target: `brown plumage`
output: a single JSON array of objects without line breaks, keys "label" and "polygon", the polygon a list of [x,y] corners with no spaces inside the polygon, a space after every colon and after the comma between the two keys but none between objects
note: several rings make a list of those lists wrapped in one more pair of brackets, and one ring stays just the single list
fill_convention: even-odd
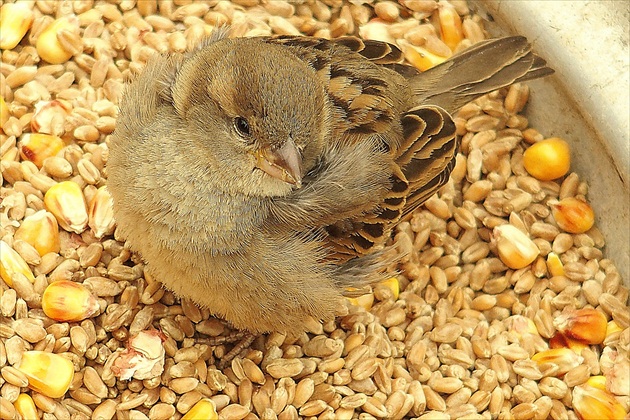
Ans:
[{"label": "brown plumage", "polygon": [[146,271],[178,295],[195,301],[237,328],[255,333],[274,331],[296,333],[303,331],[308,318],[330,319],[345,287],[362,285],[381,279],[381,249],[395,224],[439,189],[448,179],[459,146],[450,114],[468,101],[510,83],[552,73],[521,36],[485,42],[422,74],[403,63],[399,48],[385,43],[347,38],[331,40],[291,36],[227,39],[220,32],[188,53],[151,58],[142,74],[130,85],[122,101],[117,128],[109,144],[108,181],[120,232],[147,263]]}]

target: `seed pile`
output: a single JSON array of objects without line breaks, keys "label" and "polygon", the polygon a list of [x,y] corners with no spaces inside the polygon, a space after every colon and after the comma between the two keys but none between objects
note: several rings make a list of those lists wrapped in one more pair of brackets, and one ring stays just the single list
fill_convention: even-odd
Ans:
[{"label": "seed pile", "polygon": [[2,185],[0,192],[0,418],[82,419],[259,418],[318,418],[525,419],[624,418],[630,406],[628,290],[614,265],[602,252],[605,243],[587,201],[588,184],[570,169],[570,139],[545,139],[522,114],[530,92],[525,84],[499,90],[464,107],[455,119],[463,147],[449,183],[397,229],[391,243],[401,253],[400,274],[374,287],[373,293],[345,301],[335,322],[312,325],[309,332],[290,342],[281,333],[260,337],[222,371],[216,366],[230,346],[209,347],[198,337],[226,335],[228,327],[188,301],[181,301],[143,273],[143,263],[117,240],[106,183],[107,141],[116,126],[117,107],[125,79],[138,72],[154,52],[185,51],[219,24],[231,24],[234,35],[303,34],[324,37],[355,35],[399,44],[410,64],[425,70],[485,37],[482,21],[461,1],[418,0],[343,2],[339,0],[278,1],[102,0],[41,0],[3,4],[1,17],[0,146]]}]

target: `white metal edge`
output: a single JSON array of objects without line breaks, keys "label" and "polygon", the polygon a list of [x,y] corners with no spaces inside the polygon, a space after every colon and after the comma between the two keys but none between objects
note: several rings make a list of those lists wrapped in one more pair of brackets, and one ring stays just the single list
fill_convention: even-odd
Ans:
[{"label": "white metal edge", "polygon": [[483,15],[484,11],[495,21],[485,24],[492,34],[523,34],[534,44],[534,48],[556,71],[555,76],[542,80],[529,82],[533,93],[526,112],[531,124],[547,136],[561,136],[571,142],[573,167],[589,184],[589,200],[596,211],[597,225],[606,237],[605,257],[610,258],[615,262],[626,285],[630,286],[630,119],[629,27],[630,2],[616,1],[575,1],[535,0],[524,1],[507,0],[471,1],[472,7]]}]

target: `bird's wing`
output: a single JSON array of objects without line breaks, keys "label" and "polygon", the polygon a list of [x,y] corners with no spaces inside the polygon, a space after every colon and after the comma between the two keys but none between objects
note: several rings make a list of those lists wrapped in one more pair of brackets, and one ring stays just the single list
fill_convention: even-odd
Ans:
[{"label": "bird's wing", "polygon": [[441,108],[433,106],[421,106],[410,110],[402,115],[403,139],[392,164],[391,186],[380,205],[368,212],[354,218],[341,221],[325,228],[329,235],[327,239],[335,254],[337,260],[343,261],[370,253],[382,246],[390,236],[391,230],[399,221],[419,206],[447,182],[455,163],[455,157],[459,148],[455,125],[450,115]]},{"label": "bird's wing", "polygon": [[[371,252],[386,242],[394,225],[403,217],[408,215],[446,183],[454,166],[459,144],[451,115],[467,103],[489,92],[514,83],[545,76],[553,73],[544,60],[532,53],[531,46],[525,38],[516,36],[484,41],[452,57],[441,64],[422,73],[403,63],[403,54],[396,46],[383,42],[344,37],[332,41],[307,37],[278,36],[267,38],[268,42],[284,43],[320,73],[329,87],[329,95],[337,110],[339,130],[336,134],[348,141],[359,141],[373,134],[382,140],[381,151],[391,155],[391,188],[377,207],[369,209],[358,209],[356,215],[326,227],[330,246],[342,261]],[[367,60],[356,60],[357,53]]]}]

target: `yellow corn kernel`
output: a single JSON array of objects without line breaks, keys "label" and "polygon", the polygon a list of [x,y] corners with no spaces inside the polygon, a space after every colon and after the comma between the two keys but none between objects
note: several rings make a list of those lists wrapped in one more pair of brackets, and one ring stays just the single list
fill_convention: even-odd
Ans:
[{"label": "yellow corn kernel", "polygon": [[536,259],[540,252],[536,244],[523,232],[513,225],[507,224],[494,227],[493,236],[493,240],[496,244],[498,254],[502,262],[512,269],[520,269],[526,267]]},{"label": "yellow corn kernel", "polygon": [[598,375],[596,376],[592,376],[589,378],[585,384],[592,387],[603,390],[606,390],[606,377],[603,375]]},{"label": "yellow corn kernel", "polygon": [[67,16],[53,21],[41,34],[36,41],[36,48],[40,57],[51,64],[61,64],[66,62],[72,57],[72,53],[64,49],[58,38],[58,33],[62,30],[72,26]]},{"label": "yellow corn kernel", "polygon": [[16,410],[21,416],[24,419],[31,419],[36,420],[40,418],[38,414],[37,409],[33,400],[29,394],[21,393],[13,404]]},{"label": "yellow corn kernel", "polygon": [[547,257],[547,263],[546,261],[547,268],[551,276],[563,276],[565,272],[564,271],[563,263],[562,262],[557,254],[553,252],[550,252]]},{"label": "yellow corn kernel", "polygon": [[46,193],[44,199],[45,208],[54,215],[61,227],[67,231],[79,234],[85,230],[88,224],[88,215],[84,196],[80,187],[75,183],[71,181],[63,181],[51,187]]},{"label": "yellow corn kernel", "polygon": [[626,418],[626,412],[622,404],[608,391],[587,385],[580,385],[573,388],[572,396],[572,404],[575,411],[582,420],[614,420]]},{"label": "yellow corn kernel", "polygon": [[0,129],[6,123],[10,116],[10,112],[7,105],[6,104],[4,99],[1,95],[0,98]]},{"label": "yellow corn kernel", "polygon": [[363,295],[353,298],[346,297],[346,298],[351,305],[363,307],[367,312],[371,309],[374,302],[374,295],[373,293],[369,293],[364,295]]},{"label": "yellow corn kernel", "polygon": [[71,281],[62,280],[51,283],[47,286],[42,296],[42,308],[45,314],[50,318],[60,322],[73,321],[80,321],[90,317],[97,313],[100,308],[97,300],[86,287],[81,284]]},{"label": "yellow corn kernel", "polygon": [[90,203],[88,216],[89,216],[88,224],[93,231],[96,238],[102,238],[103,236],[112,234],[115,227],[115,222],[113,212],[113,200],[106,186],[101,186]]},{"label": "yellow corn kernel", "polygon": [[21,136],[18,146],[22,158],[33,162],[39,168],[41,168],[45,159],[56,155],[64,147],[64,143],[62,139],[53,135],[37,133],[26,133]]},{"label": "yellow corn kernel", "polygon": [[595,219],[594,212],[591,206],[586,202],[577,198],[572,197],[568,197],[558,202],[550,202],[551,212],[558,226],[566,232],[577,234],[586,232],[593,226]]},{"label": "yellow corn kernel", "polygon": [[606,336],[607,326],[607,318],[601,311],[591,308],[584,308],[564,313],[557,317],[554,321],[555,328],[566,336],[573,339],[589,344],[599,344],[603,342]]},{"label": "yellow corn kernel", "polygon": [[15,231],[14,240],[22,240],[33,246],[41,256],[51,252],[59,252],[60,246],[58,223],[54,216],[46,210],[41,210],[23,219],[19,228]]},{"label": "yellow corn kernel", "polygon": [[184,420],[205,419],[210,420],[218,420],[218,415],[216,409],[216,405],[213,400],[207,398],[203,398],[194,405],[181,419]]},{"label": "yellow corn kernel", "polygon": [[21,273],[32,283],[36,280],[31,269],[21,256],[4,241],[0,241],[0,275],[10,288],[13,284],[12,277],[15,273]]},{"label": "yellow corn kernel", "polygon": [[560,376],[583,363],[584,359],[569,348],[556,348],[542,351],[533,355],[531,359],[540,365],[551,364],[559,367],[555,374],[556,376]]},{"label": "yellow corn kernel", "polygon": [[549,181],[563,176],[569,171],[570,165],[570,151],[568,143],[564,140],[560,138],[549,138],[538,142],[529,147],[524,153],[523,158],[523,163],[526,170],[529,174],[538,179],[544,181]]},{"label": "yellow corn kernel", "polygon": [[18,369],[26,375],[29,381],[29,388],[37,392],[39,392],[51,398],[60,398],[66,393],[74,377],[74,368],[72,362],[65,357],[52,353],[41,351],[27,351],[23,353],[21,362]]},{"label": "yellow corn kernel", "polygon": [[399,40],[398,44],[401,48],[407,61],[412,65],[421,71],[425,71],[433,67],[446,61],[446,58],[434,54],[422,47],[413,45],[404,40]]},{"label": "yellow corn kernel", "polygon": [[27,2],[5,3],[0,9],[0,38],[0,49],[5,50],[10,50],[17,46],[31,26],[34,19],[34,14]]},{"label": "yellow corn kernel", "polygon": [[384,280],[379,283],[380,284],[385,286],[391,290],[393,294],[394,300],[397,300],[399,296],[400,288],[399,282],[397,278],[395,277],[391,277],[390,279]]},{"label": "yellow corn kernel", "polygon": [[454,7],[446,3],[439,3],[438,18],[440,25],[440,29],[441,37],[445,44],[453,51],[455,50],[457,46],[462,40],[464,38],[461,19]]}]

